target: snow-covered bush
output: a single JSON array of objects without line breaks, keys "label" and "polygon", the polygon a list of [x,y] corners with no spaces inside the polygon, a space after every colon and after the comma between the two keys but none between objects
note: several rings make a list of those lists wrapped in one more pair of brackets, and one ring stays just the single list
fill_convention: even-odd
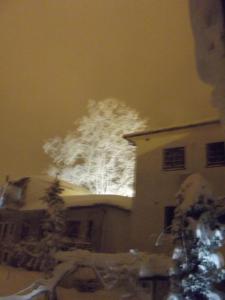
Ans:
[{"label": "snow-covered bush", "polygon": [[173,257],[175,265],[171,272],[172,281],[171,288],[171,293],[167,300],[222,300],[225,296],[215,289],[215,284],[225,279],[225,273],[223,256],[217,249],[221,247],[224,241],[224,226],[219,222],[221,215],[224,215],[224,203],[218,200],[213,197],[208,184],[200,175],[194,174],[189,177],[182,185],[177,195],[178,205],[176,209],[172,230],[174,237],[175,247]]},{"label": "snow-covered bush", "polygon": [[92,193],[99,194],[111,194],[127,196],[133,196],[134,192],[135,147],[123,139],[123,135],[129,133],[145,129],[146,121],[141,119],[136,111],[115,99],[107,99],[99,102],[92,100],[88,102],[88,111],[87,115],[77,122],[75,130],[67,134],[64,138],[56,137],[49,140],[44,144],[43,149],[52,159],[53,163],[48,170],[48,175],[54,175],[59,174],[59,178],[68,182],[87,187]]}]

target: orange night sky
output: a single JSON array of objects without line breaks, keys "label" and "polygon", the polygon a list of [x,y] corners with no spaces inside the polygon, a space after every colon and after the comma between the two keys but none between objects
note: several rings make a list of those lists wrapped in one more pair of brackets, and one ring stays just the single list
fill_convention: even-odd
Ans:
[{"label": "orange night sky", "polygon": [[200,81],[196,72],[193,44],[187,0],[36,0],[2,0],[0,4],[0,103],[1,121],[0,177],[9,174],[13,177],[41,173],[47,166],[48,160],[42,150],[43,141],[56,135],[63,135],[73,127],[73,122],[85,113],[85,108],[88,98],[99,100],[109,97],[113,97],[123,100],[129,105],[139,111],[142,116],[149,119],[149,126],[154,128],[177,125],[217,117],[217,113],[210,105],[210,88]]}]

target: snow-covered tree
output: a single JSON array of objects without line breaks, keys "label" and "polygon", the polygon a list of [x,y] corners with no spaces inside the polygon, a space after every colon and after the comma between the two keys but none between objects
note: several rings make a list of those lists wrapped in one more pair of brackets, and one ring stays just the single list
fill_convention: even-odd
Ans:
[{"label": "snow-covered tree", "polygon": [[114,194],[128,196],[133,196],[134,190],[135,147],[123,139],[123,135],[132,132],[144,130],[146,126],[146,121],[141,119],[136,111],[115,99],[108,99],[97,102],[91,99],[88,104],[88,110],[87,115],[77,122],[75,130],[67,134],[64,138],[56,137],[49,140],[43,145],[44,151],[53,159],[53,165],[48,168],[48,175],[54,175],[58,173],[60,178],[71,183],[87,187],[92,192],[98,194]]},{"label": "snow-covered tree", "polygon": [[[63,190],[60,185],[60,181],[56,178],[52,184],[47,188],[45,195],[41,198],[47,205],[47,214],[42,225],[42,229],[44,235],[40,242],[38,246],[40,249],[40,255],[45,263],[43,267],[46,272],[50,270],[54,267],[55,263],[54,255],[57,250],[60,250],[63,245],[63,239],[65,232],[66,227],[65,220],[65,208],[63,199],[60,195]],[[49,263],[46,266],[46,261]]]},{"label": "snow-covered tree", "polygon": [[64,235],[66,227],[65,220],[65,208],[63,199],[60,195],[63,190],[60,185],[60,181],[56,178],[52,184],[48,188],[45,195],[41,198],[47,205],[47,215],[42,226],[44,234],[44,241],[47,240],[50,249],[55,251],[59,249],[61,245],[62,239]]},{"label": "snow-covered tree", "polygon": [[43,234],[39,240],[31,237],[12,246],[12,240],[1,246],[9,253],[10,259],[9,263],[13,265],[26,268],[32,270],[40,270],[47,273],[52,270],[53,270],[57,262],[54,256],[56,252],[61,250],[70,246],[69,238],[65,237],[66,224],[65,219],[65,207],[63,198],[60,195],[63,190],[60,185],[60,181],[56,178],[47,189],[41,200],[44,201],[47,207],[46,214],[42,222],[41,226]]},{"label": "snow-covered tree", "polygon": [[219,220],[224,214],[224,203],[214,198],[206,181],[199,174],[195,174],[187,178],[176,197],[179,203],[177,207],[173,224],[172,231],[174,236],[175,246],[173,257],[175,263],[171,274],[172,278],[171,285],[171,293],[167,300],[222,300],[225,296],[215,289],[215,284],[225,279],[224,259],[221,253],[217,249],[221,247],[224,241],[224,227]]}]

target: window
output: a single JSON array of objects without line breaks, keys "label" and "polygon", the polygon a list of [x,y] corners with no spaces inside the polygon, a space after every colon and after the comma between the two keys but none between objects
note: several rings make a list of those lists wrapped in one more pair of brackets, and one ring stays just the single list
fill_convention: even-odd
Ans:
[{"label": "window", "polygon": [[28,239],[28,238],[30,234],[30,225],[26,222],[25,221],[22,225],[21,230],[21,239],[23,240]]},{"label": "window", "polygon": [[2,239],[5,239],[7,237],[8,229],[8,225],[10,224],[6,223],[3,225],[3,228]]},{"label": "window", "polygon": [[67,233],[69,237],[74,238],[78,238],[80,233],[80,229],[81,223],[80,221],[69,221],[67,224]]},{"label": "window", "polygon": [[8,257],[9,255],[6,251],[3,255],[3,261],[6,262],[8,261]]},{"label": "window", "polygon": [[174,148],[170,148],[164,149],[163,156],[163,169],[166,170],[174,170],[185,169],[185,148],[183,147],[178,147]]},{"label": "window", "polygon": [[15,228],[15,224],[10,224],[9,234],[12,235],[14,234]]},{"label": "window", "polygon": [[93,226],[94,224],[92,220],[91,219],[88,223],[87,234],[87,239],[90,240],[92,239],[93,231]]},{"label": "window", "polygon": [[210,143],[206,145],[207,159],[207,166],[211,167],[214,166],[218,166],[225,165],[225,143],[223,142],[216,142],[214,143]]},{"label": "window", "polygon": [[175,210],[176,207],[174,206],[167,206],[166,208],[165,206],[164,217],[164,232],[166,233],[170,233],[171,231],[171,226],[174,218]]}]

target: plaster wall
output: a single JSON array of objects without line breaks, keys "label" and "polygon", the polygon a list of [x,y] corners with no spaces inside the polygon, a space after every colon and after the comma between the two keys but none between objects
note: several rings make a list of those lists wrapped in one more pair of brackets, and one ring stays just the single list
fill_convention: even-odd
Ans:
[{"label": "plaster wall", "polygon": [[129,211],[123,210],[116,208],[110,207],[105,211],[104,220],[104,224],[102,228],[102,240],[101,251],[104,252],[125,252],[129,250],[129,246],[130,246],[129,242],[130,237],[129,232],[130,234],[130,215],[131,215]]},{"label": "plaster wall", "polygon": [[[92,207],[76,207],[68,208],[66,211],[67,233],[69,229],[68,227],[71,226],[70,222],[79,222],[76,240],[82,242],[89,242],[94,250],[98,252],[118,252],[127,251],[129,248],[129,231],[130,211],[111,206],[101,205],[97,205]],[[41,226],[44,216],[44,211],[39,210],[31,211],[25,211],[19,212],[14,210],[10,213],[4,214],[4,210],[0,215],[0,223],[7,218],[7,222],[16,225],[17,230],[15,233],[15,237],[20,240],[22,229],[22,224],[24,223],[29,224],[29,235],[38,238],[41,233]],[[90,237],[88,234],[90,223],[91,222],[91,228]]]},{"label": "plaster wall", "polygon": [[87,240],[87,235],[88,225],[91,220],[93,223],[93,225],[90,240],[92,246],[96,251],[100,251],[101,249],[101,244],[102,230],[104,223],[104,208],[99,206],[95,207],[77,207],[71,208],[67,210],[67,215],[66,219],[68,222],[71,221],[78,221],[80,222],[79,237],[81,240]]},{"label": "plaster wall", "polygon": [[[169,206],[176,205],[175,199],[175,195],[178,190],[180,185],[187,176],[193,173],[198,172],[202,174],[210,183],[216,195],[220,196],[225,194],[225,166],[215,167],[207,167],[206,160],[206,144],[212,142],[225,141],[224,128],[219,124],[212,124],[203,126],[183,129],[142,136],[135,139],[137,146],[138,155],[137,168],[136,193],[131,221],[131,241],[132,247],[136,247],[142,250],[159,251],[155,246],[155,242],[158,236],[164,227],[164,212],[165,206]],[[162,168],[163,156],[163,149],[173,147],[178,147],[180,146],[185,147],[186,167],[184,170],[170,171],[164,171]]]}]

